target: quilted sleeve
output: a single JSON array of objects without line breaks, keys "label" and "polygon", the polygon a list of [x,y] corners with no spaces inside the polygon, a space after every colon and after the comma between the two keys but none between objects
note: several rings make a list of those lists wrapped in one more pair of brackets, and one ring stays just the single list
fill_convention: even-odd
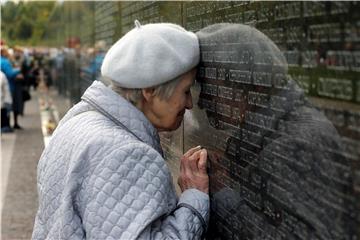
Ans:
[{"label": "quilted sleeve", "polygon": [[202,235],[207,229],[209,214],[209,196],[206,194],[196,189],[188,189],[182,193],[182,194],[175,210],[170,214],[168,214],[157,222],[155,222],[145,230],[141,236],[141,239],[200,239]]},{"label": "quilted sleeve", "polygon": [[189,189],[182,194],[177,204],[170,173],[164,160],[158,152],[144,143],[133,142],[121,147],[113,147],[111,151],[106,153],[102,159],[93,168],[83,182],[81,201],[85,207],[81,210],[80,214],[87,239],[199,239],[205,228],[208,220],[209,200],[208,195],[195,189]]}]

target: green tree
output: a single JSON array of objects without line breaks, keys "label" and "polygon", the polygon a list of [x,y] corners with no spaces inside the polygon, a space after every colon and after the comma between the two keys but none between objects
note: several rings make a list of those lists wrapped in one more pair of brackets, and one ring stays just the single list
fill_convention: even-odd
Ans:
[{"label": "green tree", "polygon": [[25,17],[21,17],[19,21],[16,24],[14,30],[13,37],[17,39],[24,40],[30,39],[32,37],[33,31],[33,26],[29,20]]},{"label": "green tree", "polygon": [[43,38],[49,19],[50,14],[55,6],[56,2],[25,2],[21,1],[17,3],[9,1],[1,5],[1,27],[2,37],[10,44],[39,44]]}]

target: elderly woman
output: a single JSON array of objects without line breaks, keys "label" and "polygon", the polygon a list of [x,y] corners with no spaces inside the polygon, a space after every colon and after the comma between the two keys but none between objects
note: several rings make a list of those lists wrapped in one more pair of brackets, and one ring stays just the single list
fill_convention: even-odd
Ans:
[{"label": "elderly woman", "polygon": [[186,109],[191,109],[193,105],[190,89],[193,84],[199,57],[199,48],[197,36],[174,24],[150,24],[142,26],[136,21],[136,27],[128,33],[111,47],[105,56],[101,71],[103,77],[112,83],[108,86],[96,80],[82,96],[82,100],[67,113],[54,133],[50,144],[44,151],[38,164],[38,178],[39,208],[34,226],[33,239],[199,239],[206,229],[209,214],[208,177],[206,171],[207,151],[198,147],[191,149],[182,157],[179,184],[182,192],[178,200],[176,195],[169,170],[165,162],[159,140],[158,132],[175,130],[180,126]]}]

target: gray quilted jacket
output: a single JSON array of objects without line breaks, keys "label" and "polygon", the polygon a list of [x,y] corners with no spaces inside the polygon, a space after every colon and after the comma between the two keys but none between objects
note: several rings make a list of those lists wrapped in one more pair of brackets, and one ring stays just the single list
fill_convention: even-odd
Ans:
[{"label": "gray quilted jacket", "polygon": [[84,94],[81,102],[74,106],[65,116],[54,133],[49,146],[44,150],[38,165],[38,182],[39,206],[34,227],[32,239],[199,239],[206,227],[208,221],[209,201],[208,195],[195,189],[188,189],[177,199],[169,170],[163,158],[157,131],[141,112],[124,99],[100,82],[95,81]]}]

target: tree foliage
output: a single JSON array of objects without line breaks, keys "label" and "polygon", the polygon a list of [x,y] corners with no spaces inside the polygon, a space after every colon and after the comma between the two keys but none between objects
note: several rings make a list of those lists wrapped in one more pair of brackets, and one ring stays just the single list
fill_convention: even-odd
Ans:
[{"label": "tree foliage", "polygon": [[10,44],[24,43],[31,44],[38,43],[43,37],[47,24],[49,20],[49,16],[55,6],[56,2],[37,2],[39,1],[31,2],[21,2],[15,3],[11,1],[8,1],[1,5],[1,19],[2,23],[1,25],[2,37]]},{"label": "tree foliage", "polygon": [[1,4],[1,38],[5,40],[9,45],[14,45],[18,44],[25,45],[42,45],[52,43],[58,45],[63,44],[71,36],[81,35],[85,24],[88,29],[92,29],[93,6],[93,2],[84,2],[66,1],[62,2],[50,1],[20,1],[18,2],[8,1]]}]

